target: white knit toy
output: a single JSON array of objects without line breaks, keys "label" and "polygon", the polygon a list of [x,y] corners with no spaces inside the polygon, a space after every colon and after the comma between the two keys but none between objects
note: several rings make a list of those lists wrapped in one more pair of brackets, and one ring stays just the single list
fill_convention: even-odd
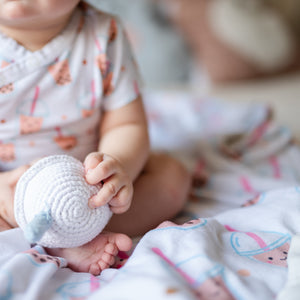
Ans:
[{"label": "white knit toy", "polygon": [[25,236],[29,242],[34,243],[51,248],[67,248],[80,246],[90,241],[100,233],[106,225],[112,214],[108,204],[92,210],[88,205],[88,200],[100,190],[102,184],[96,185],[89,185],[85,179],[85,172],[83,164],[73,157],[66,155],[55,155],[46,157],[40,160],[27,170],[21,177],[17,183],[14,202],[15,216],[17,223],[24,232]]}]

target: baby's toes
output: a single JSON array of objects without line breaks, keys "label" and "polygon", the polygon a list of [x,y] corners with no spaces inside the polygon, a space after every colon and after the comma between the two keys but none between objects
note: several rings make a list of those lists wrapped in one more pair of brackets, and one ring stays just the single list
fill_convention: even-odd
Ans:
[{"label": "baby's toes", "polygon": [[115,261],[115,256],[108,253],[104,252],[102,258],[102,262],[103,260],[106,264],[107,263],[108,266],[111,266]]},{"label": "baby's toes", "polygon": [[106,260],[100,260],[98,263],[99,267],[101,270],[102,271],[109,268],[111,265],[110,263],[105,261]]},{"label": "baby's toes", "polygon": [[105,247],[104,249],[104,253],[107,253],[113,256],[116,256],[117,255],[119,250],[118,249],[116,245],[117,244],[112,243],[108,243]]},{"label": "baby's toes", "polygon": [[108,253],[104,252],[102,256],[100,262],[99,260],[98,264],[102,272],[105,269],[109,268],[110,266],[114,264],[115,260],[115,256]]},{"label": "baby's toes", "polygon": [[101,269],[99,265],[96,263],[94,263],[90,266],[89,273],[95,276],[99,275],[101,273]]}]

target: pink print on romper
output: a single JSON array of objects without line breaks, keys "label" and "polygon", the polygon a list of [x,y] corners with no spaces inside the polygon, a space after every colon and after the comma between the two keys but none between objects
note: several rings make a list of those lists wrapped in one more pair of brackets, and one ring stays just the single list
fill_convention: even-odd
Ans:
[{"label": "pink print on romper", "polygon": [[67,136],[64,136],[61,131],[61,129],[60,127],[56,127],[55,129],[57,132],[58,136],[53,138],[55,142],[61,149],[66,150],[70,150],[76,146],[77,144],[77,139],[76,137],[71,135]]},{"label": "pink print on romper", "polygon": [[[3,94],[7,94],[13,91],[14,87],[13,88],[13,83],[10,83],[5,85],[1,87],[0,88],[0,95],[1,93]],[[4,68],[9,65],[9,63],[5,61],[2,61],[0,68]]]},{"label": "pink print on romper", "polygon": [[84,118],[90,117],[94,113],[95,109],[96,100],[95,83],[94,79],[93,81],[92,79],[91,87],[92,95],[91,99],[90,108],[88,109],[86,108],[85,110],[84,107],[81,111],[83,119]]},{"label": "pink print on romper", "polygon": [[113,89],[112,83],[113,73],[109,71],[110,66],[110,62],[108,61],[107,56],[103,51],[100,43],[98,39],[95,37],[95,43],[100,53],[96,56],[95,60],[98,67],[101,73],[102,77],[102,83],[103,93],[104,95],[108,95],[112,93]]},{"label": "pink print on romper", "polygon": [[69,62],[68,64],[68,59],[66,59],[59,61],[57,60],[55,63],[48,67],[48,70],[53,77],[57,84],[58,85],[65,85],[69,84],[72,80],[70,73]]},{"label": "pink print on romper", "polygon": [[39,95],[39,87],[37,86],[35,90],[35,94],[30,106],[30,110],[29,115],[21,114],[20,117],[20,133],[23,134],[27,134],[37,132],[41,129],[43,121],[43,118],[41,117],[34,116],[34,114]]},{"label": "pink print on romper", "polygon": [[15,159],[15,149],[14,144],[10,143],[5,144],[1,142],[0,143],[0,160],[4,162],[8,162],[16,160]]}]

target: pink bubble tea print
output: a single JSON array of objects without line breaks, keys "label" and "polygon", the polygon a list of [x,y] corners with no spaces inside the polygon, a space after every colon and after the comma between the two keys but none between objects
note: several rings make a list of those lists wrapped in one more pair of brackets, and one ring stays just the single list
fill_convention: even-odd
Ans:
[{"label": "pink bubble tea print", "polygon": [[103,48],[102,48],[100,40],[96,37],[95,38],[95,44],[99,52],[95,59],[96,64],[98,67],[102,75],[102,76],[106,76],[107,72],[109,68],[109,64],[106,53],[103,52]]},{"label": "pink bubble tea print", "polygon": [[61,85],[61,86],[69,84],[72,80],[70,73],[70,71],[69,64],[67,59],[61,61],[59,61],[48,67],[48,70],[53,77],[57,85]]},{"label": "pink bubble tea print", "polygon": [[81,110],[82,116],[83,118],[87,118],[91,116],[92,114],[93,116],[94,110],[95,109],[83,109]]},{"label": "pink bubble tea print", "polygon": [[10,143],[5,143],[7,144],[1,143],[0,144],[0,160],[3,162],[7,162],[14,161],[15,159],[15,148],[14,144]]},{"label": "pink bubble tea print", "polygon": [[35,111],[39,95],[39,87],[36,87],[34,97],[31,103],[30,108],[29,115],[21,114],[20,117],[20,133],[23,134],[28,134],[40,131],[41,128],[43,123],[43,118],[41,117],[34,116]]},{"label": "pink bubble tea print", "polygon": [[[110,63],[106,55],[103,51],[100,43],[98,39],[96,38],[95,37],[95,42],[96,46],[98,49],[100,54],[97,55],[95,59],[97,65],[101,73],[102,77],[102,83],[103,95],[106,96],[112,93],[113,89],[112,83],[113,73],[109,71],[110,67]],[[110,42],[114,40],[116,36],[117,32],[117,29],[115,20],[112,20],[111,22],[109,36],[109,40]]]},{"label": "pink bubble tea print", "polygon": [[91,87],[91,99],[89,105],[89,107],[81,109],[81,113],[83,118],[87,118],[91,116],[92,116],[95,111],[96,98],[95,91],[95,82],[96,81],[92,80]]},{"label": "pink bubble tea print", "polygon": [[113,76],[113,72],[109,71],[110,66],[110,62],[107,59],[106,55],[102,53],[96,56],[96,62],[100,71],[102,75],[102,82],[103,94],[106,96],[111,94],[113,90],[112,80]]},{"label": "pink bubble tea print", "polygon": [[116,38],[118,33],[117,23],[116,23],[115,19],[112,19],[110,24],[109,33],[109,42],[113,42]]},{"label": "pink bubble tea print", "polygon": [[107,72],[109,67],[109,63],[107,59],[107,57],[105,53],[100,53],[100,54],[96,56],[95,60],[98,67],[103,77],[104,76],[108,73]]},{"label": "pink bubble tea print", "polygon": [[67,136],[62,134],[60,126],[55,128],[56,129],[58,136],[53,138],[55,142],[61,149],[66,150],[70,150],[74,148],[77,144],[77,139],[75,136],[69,135]]},{"label": "pink bubble tea print", "polygon": [[[0,88],[0,94],[7,94],[13,91],[14,89],[14,87],[12,83],[10,83],[5,85],[1,87]],[[1,66],[0,68],[4,68],[9,65],[9,63],[5,61],[2,61]]]}]

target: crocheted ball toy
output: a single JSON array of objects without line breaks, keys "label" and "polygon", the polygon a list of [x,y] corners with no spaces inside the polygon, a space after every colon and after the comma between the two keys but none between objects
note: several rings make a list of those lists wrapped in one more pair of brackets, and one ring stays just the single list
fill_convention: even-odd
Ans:
[{"label": "crocheted ball toy", "polygon": [[100,233],[106,225],[112,214],[108,204],[92,210],[88,205],[88,200],[100,190],[102,184],[96,185],[89,185],[85,179],[85,172],[83,164],[73,157],[66,155],[55,155],[46,157],[40,160],[31,167],[22,175],[17,184],[16,188],[14,204],[15,208],[15,217],[18,224],[23,231],[27,240],[32,243],[37,243],[45,247],[54,248],[67,248],[80,246],[90,241]]}]

